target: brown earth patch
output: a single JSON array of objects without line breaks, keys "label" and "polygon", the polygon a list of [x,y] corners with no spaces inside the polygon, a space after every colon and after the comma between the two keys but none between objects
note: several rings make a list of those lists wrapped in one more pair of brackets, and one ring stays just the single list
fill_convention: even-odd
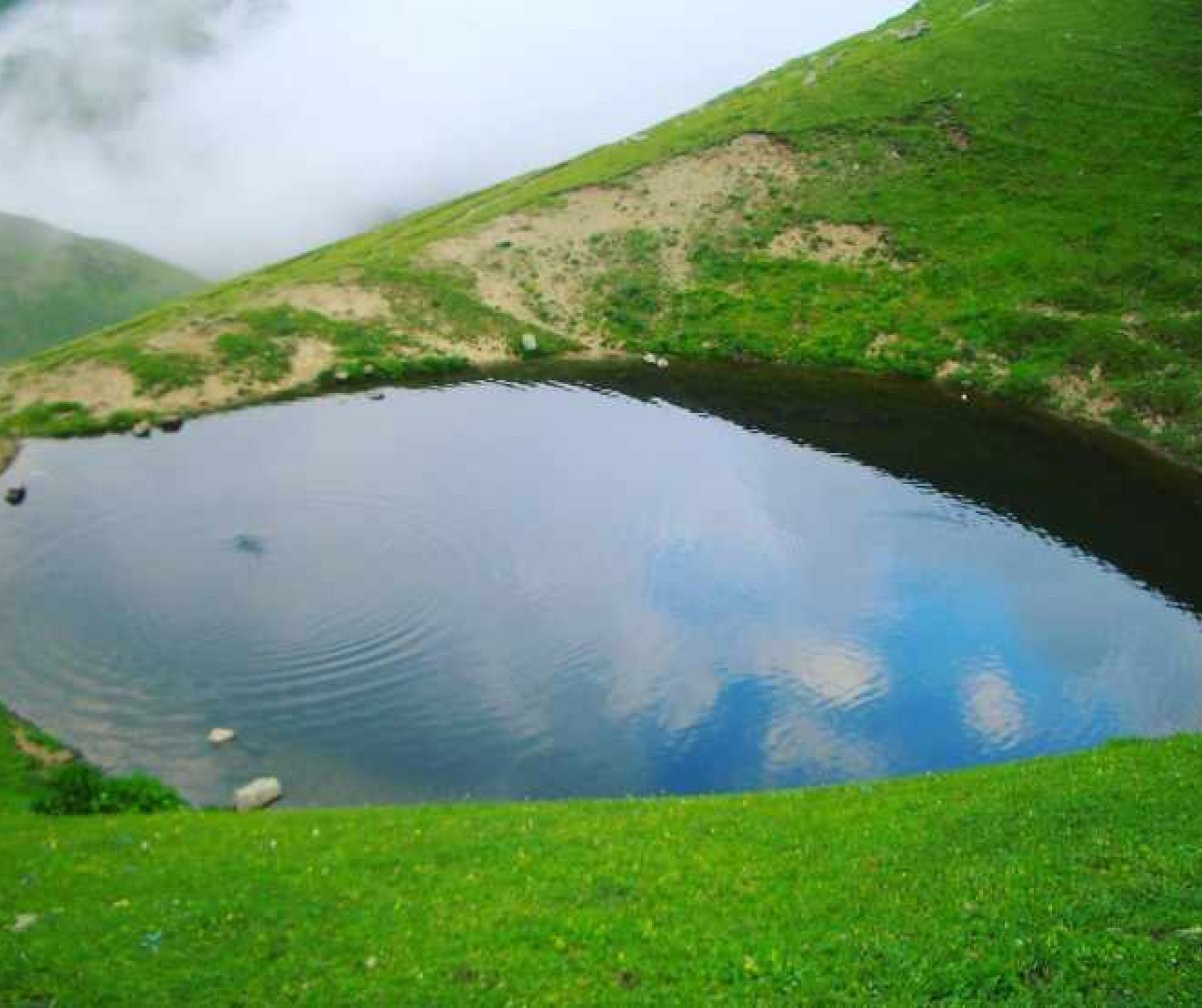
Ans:
[{"label": "brown earth patch", "polygon": [[15,460],[19,451],[19,443],[11,439],[0,437],[0,476],[4,473]]},{"label": "brown earth patch", "polygon": [[279,288],[252,302],[257,307],[286,306],[306,311],[313,311],[332,318],[347,321],[370,321],[392,318],[392,308],[386,296],[381,292],[350,284],[310,284]]},{"label": "brown earth patch", "polygon": [[[18,411],[39,403],[68,402],[78,403],[99,419],[120,411],[188,413],[218,408],[249,398],[261,398],[312,382],[335,361],[334,351],[326,342],[313,338],[297,339],[289,374],[275,382],[256,382],[249,379],[237,380],[227,374],[213,373],[194,385],[165,392],[138,392],[133,376],[117,365],[97,362],[85,362],[67,366],[53,372],[11,372],[7,381],[11,395],[10,410]],[[193,344],[193,352],[200,349],[199,344]]]},{"label": "brown earth patch", "polygon": [[60,748],[56,749],[45,746],[30,738],[25,728],[19,724],[13,724],[12,729],[12,735],[18,751],[35,761],[40,767],[45,768],[60,766],[73,761],[74,755],[70,750]]},{"label": "brown earth patch", "polygon": [[775,237],[767,250],[775,258],[807,258],[826,263],[861,263],[873,257],[888,258],[887,232],[882,228],[851,224],[840,224],[820,221],[808,227],[790,228]]},{"label": "brown earth patch", "polygon": [[972,141],[970,136],[966,130],[958,126],[952,126],[947,129],[946,134],[951,145],[958,150],[965,151],[972,147]]},{"label": "brown earth patch", "polygon": [[901,344],[902,340],[899,335],[891,333],[885,333],[877,335],[865,350],[866,358],[873,360],[879,359]]},{"label": "brown earth patch", "polygon": [[431,353],[459,357],[477,365],[492,364],[512,356],[509,345],[502,339],[495,338],[465,339],[454,339],[439,335],[426,334],[415,337],[414,352],[419,353]]},{"label": "brown earth patch", "polygon": [[212,327],[212,323],[198,321],[157,334],[147,340],[146,348],[152,351],[166,353],[181,353],[204,357],[210,355],[217,334]]},{"label": "brown earth patch", "polygon": [[602,335],[589,331],[584,319],[591,285],[611,264],[599,247],[598,238],[646,230],[659,236],[659,265],[667,281],[682,286],[690,276],[689,252],[695,232],[742,219],[743,210],[731,207],[733,197],[761,206],[775,188],[795,184],[803,170],[803,159],[785,143],[754,133],[700,153],[682,156],[632,174],[620,184],[587,187],[562,196],[545,210],[515,213],[494,220],[476,232],[435,243],[423,254],[427,265],[466,267],[475,278],[479,297],[489,305],[530,324],[549,325],[596,347]]},{"label": "brown earth patch", "polygon": [[1095,366],[1088,375],[1061,375],[1051,379],[1050,386],[1060,409],[1069,414],[1097,423],[1106,423],[1110,413],[1121,404],[1119,399],[1105,386],[1100,366]]},{"label": "brown earth patch", "polygon": [[282,391],[295,386],[307,384],[317,379],[320,374],[334,364],[335,353],[332,347],[324,341],[314,338],[302,338],[297,341],[289,375],[275,383],[271,391]]},{"label": "brown earth patch", "polygon": [[939,381],[948,381],[960,375],[965,369],[962,362],[954,359],[947,359],[940,364],[936,371],[936,379]]}]

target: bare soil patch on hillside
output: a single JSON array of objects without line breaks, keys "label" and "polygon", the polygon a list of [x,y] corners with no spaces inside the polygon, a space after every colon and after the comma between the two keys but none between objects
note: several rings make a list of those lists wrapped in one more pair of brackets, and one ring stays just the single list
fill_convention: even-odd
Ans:
[{"label": "bare soil patch on hillside", "polygon": [[379,291],[348,283],[344,284],[310,284],[277,288],[255,301],[255,307],[286,306],[305,311],[313,311],[334,319],[364,322],[389,319],[392,315],[392,309],[386,296]]},{"label": "bare soil patch on hillside", "polygon": [[782,190],[793,188],[806,169],[805,158],[781,141],[754,133],[699,153],[677,157],[608,186],[591,186],[563,195],[544,209],[501,216],[476,232],[435,243],[424,253],[427,264],[466,267],[475,278],[478,295],[489,305],[528,323],[550,325],[596,348],[603,343],[603,335],[589,330],[585,320],[590,285],[610,266],[598,239],[641,230],[658,235],[659,268],[675,286],[685,286],[691,273],[689,255],[696,235],[727,229],[742,218],[747,207],[776,198]]},{"label": "bare soil patch on hillside", "polygon": [[297,339],[289,373],[277,381],[259,383],[249,379],[236,379],[227,372],[220,371],[211,349],[217,333],[202,338],[193,329],[185,335],[179,332],[153,337],[147,344],[155,350],[181,351],[186,343],[188,352],[213,363],[214,371],[193,385],[162,392],[140,391],[133,376],[120,365],[89,360],[46,372],[24,370],[7,374],[5,384],[11,410],[18,411],[40,403],[78,403],[96,417],[105,417],[117,412],[198,412],[222,407],[250,398],[264,398],[311,382],[334,363],[334,351],[326,342],[312,338]]}]

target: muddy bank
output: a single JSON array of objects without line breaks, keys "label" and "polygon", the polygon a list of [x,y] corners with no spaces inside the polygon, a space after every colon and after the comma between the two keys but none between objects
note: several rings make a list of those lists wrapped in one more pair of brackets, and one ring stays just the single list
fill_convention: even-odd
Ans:
[{"label": "muddy bank", "polygon": [[0,438],[0,475],[4,474],[15,459],[19,451],[19,443],[15,440],[4,438]]}]

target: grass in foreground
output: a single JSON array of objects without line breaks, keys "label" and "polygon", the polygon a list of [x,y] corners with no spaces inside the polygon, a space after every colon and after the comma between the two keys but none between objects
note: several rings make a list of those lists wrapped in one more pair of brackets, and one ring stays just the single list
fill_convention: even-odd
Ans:
[{"label": "grass in foreground", "polygon": [[1194,790],[1202,765],[1202,738],[1114,744],[1093,753],[946,775],[793,793],[704,799],[290,812],[243,817],[219,813],[53,819],[9,811],[0,818],[0,904],[7,916],[38,915],[24,931],[0,931],[0,1004],[12,1005],[651,1004],[1196,1004],[1202,973],[1202,811]]}]

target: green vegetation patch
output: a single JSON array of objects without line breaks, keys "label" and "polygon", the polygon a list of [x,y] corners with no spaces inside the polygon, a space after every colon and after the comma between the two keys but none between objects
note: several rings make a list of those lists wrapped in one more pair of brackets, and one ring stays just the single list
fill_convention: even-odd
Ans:
[{"label": "green vegetation patch", "polygon": [[19,932],[0,931],[0,1004],[175,1005],[201,991],[212,1004],[380,1005],[483,1004],[887,1004],[1192,1004],[1202,983],[1202,806],[1189,798],[1202,767],[1202,739],[1113,744],[1094,752],[958,773],[790,793],[712,798],[284,812],[245,816],[203,813],[61,819],[9,813],[0,820],[0,907],[36,919]]},{"label": "green vegetation patch", "polygon": [[144,395],[164,394],[199,384],[211,370],[210,363],[204,358],[197,355],[180,352],[148,350],[141,344],[130,341],[122,341],[109,347],[103,355],[104,359],[125,369],[134,379],[136,393]]},{"label": "green vegetation patch", "polygon": [[290,372],[295,350],[295,342],[285,339],[263,339],[246,332],[231,332],[219,336],[215,344],[220,359],[225,366],[236,373],[245,375],[256,381],[265,382],[279,381]]},{"label": "green vegetation patch", "polygon": [[231,371],[259,382],[274,382],[283,379],[290,373],[296,349],[296,339],[314,328],[313,318],[321,318],[314,313],[302,313],[283,308],[274,307],[243,312],[235,320],[246,328],[225,333],[216,339],[215,348],[220,361]]},{"label": "green vegetation patch", "polygon": [[50,402],[34,404],[4,417],[0,424],[0,431],[10,436],[64,436],[99,432],[104,429],[103,423],[94,417],[84,405],[77,402]]},{"label": "green vegetation patch", "polygon": [[44,772],[37,784],[36,792],[30,807],[34,813],[49,815],[84,815],[135,812],[145,814],[177,810],[186,805],[175,791],[149,775],[108,776],[89,764],[74,760]]}]

